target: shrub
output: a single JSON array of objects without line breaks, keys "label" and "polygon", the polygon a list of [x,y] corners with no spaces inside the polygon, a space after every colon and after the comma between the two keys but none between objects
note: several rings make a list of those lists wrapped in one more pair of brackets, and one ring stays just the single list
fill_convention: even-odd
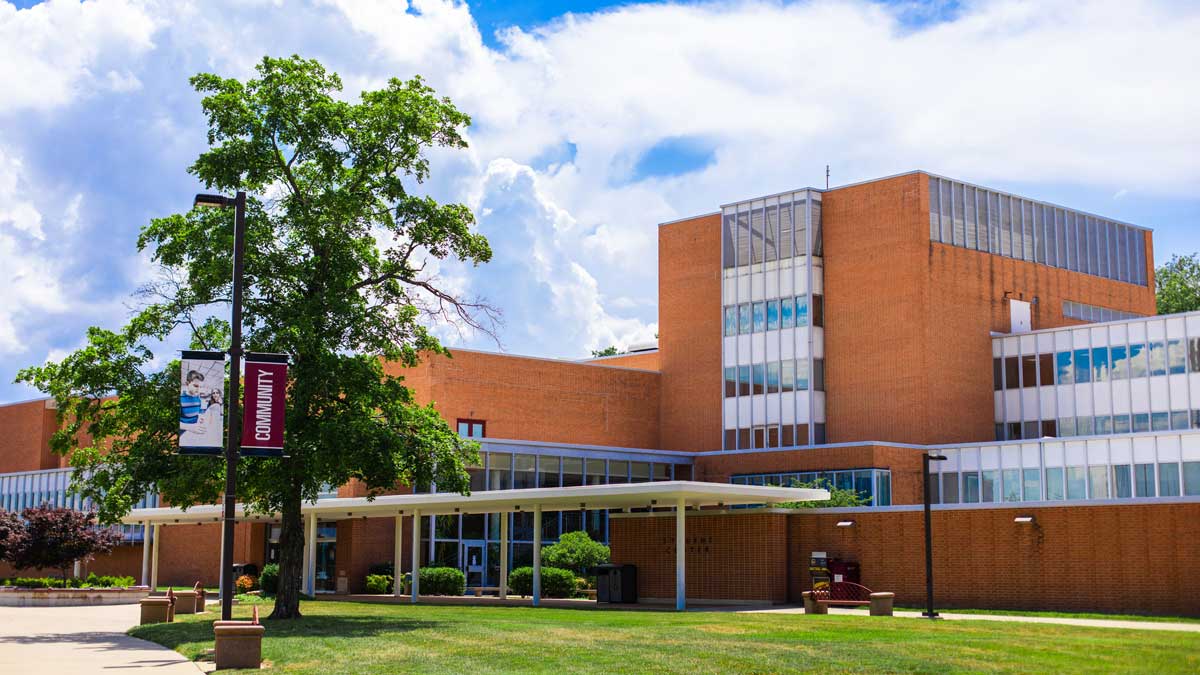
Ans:
[{"label": "shrub", "polygon": [[610,547],[595,541],[584,531],[575,531],[562,534],[558,543],[542,548],[541,558],[543,565],[570,570],[578,576],[587,576],[591,574],[591,568],[610,561]]},{"label": "shrub", "polygon": [[391,560],[386,562],[380,562],[369,565],[367,573],[369,575],[380,575],[394,577],[394,564]]},{"label": "shrub", "polygon": [[247,575],[242,575],[235,580],[235,589],[238,594],[244,594],[254,589],[255,583],[254,578]]},{"label": "shrub", "polygon": [[374,574],[369,574],[366,578],[366,593],[371,594],[390,594],[393,590],[393,577],[388,575]]},{"label": "shrub", "polygon": [[[541,570],[541,591],[542,597],[558,598],[566,598],[574,596],[576,592],[576,577],[571,571],[559,568],[543,566]],[[533,568],[528,566],[514,569],[508,577],[509,586],[512,592],[525,596],[532,595],[533,577]]]},{"label": "shrub", "polygon": [[465,591],[465,575],[461,570],[451,567],[429,567],[420,569],[420,593],[430,595],[463,595]]},{"label": "shrub", "polygon": [[274,595],[278,592],[279,574],[279,565],[275,563],[269,563],[264,566],[258,580],[258,582],[263,593],[269,595]]},{"label": "shrub", "polygon": [[0,586],[11,586],[27,588],[79,588],[86,587],[97,588],[120,587],[129,587],[135,584],[134,578],[127,576],[99,576],[92,572],[85,579],[73,578],[63,579],[47,577],[17,577],[5,579],[0,579]]}]

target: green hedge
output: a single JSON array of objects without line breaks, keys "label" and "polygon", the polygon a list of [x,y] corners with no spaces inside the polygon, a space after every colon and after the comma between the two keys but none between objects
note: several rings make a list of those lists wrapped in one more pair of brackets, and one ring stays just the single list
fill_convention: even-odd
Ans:
[{"label": "green hedge", "polygon": [[[91,572],[85,579],[70,578],[66,579],[66,588],[87,588],[130,587],[135,585],[134,577],[124,576],[99,576]],[[6,579],[0,579],[0,586],[13,586],[27,588],[64,588],[64,583],[62,579],[49,577],[15,577]]]},{"label": "green hedge", "polygon": [[[541,571],[541,597],[560,598],[568,598],[574,596],[577,588],[575,575],[569,570],[554,567],[542,566]],[[514,569],[508,576],[508,585],[512,592],[524,596],[532,595],[533,577],[533,568],[527,566]]]},{"label": "green hedge", "polygon": [[375,574],[371,574],[366,577],[366,593],[371,594],[389,594],[393,592],[393,577],[388,575]]},{"label": "green hedge", "polygon": [[279,576],[279,565],[275,563],[269,563],[264,566],[258,580],[263,594],[270,595],[276,595],[278,590]]},{"label": "green hedge", "polygon": [[424,595],[463,595],[465,591],[465,575],[460,569],[449,567],[428,567],[419,569],[419,592]]}]

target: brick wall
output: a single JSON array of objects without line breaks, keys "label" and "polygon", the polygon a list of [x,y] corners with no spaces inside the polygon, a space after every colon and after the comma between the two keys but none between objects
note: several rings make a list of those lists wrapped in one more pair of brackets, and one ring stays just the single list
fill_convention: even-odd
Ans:
[{"label": "brick wall", "polygon": [[661,418],[661,447],[665,449],[698,451],[719,450],[722,444],[721,304],[720,217],[714,214],[663,225],[659,229],[659,339],[662,379]]},{"label": "brick wall", "polygon": [[[1031,508],[937,509],[933,511],[935,602],[941,608],[982,608],[1200,616],[1200,540],[1195,536],[1200,502],[1085,505]],[[923,515],[919,509],[899,511],[740,513],[688,516],[688,598],[799,602],[801,592],[810,588],[808,561],[812,551],[860,563],[863,584],[871,589],[895,592],[897,605],[924,606],[925,596]],[[638,564],[640,596],[655,598],[674,597],[674,514],[657,517],[613,518],[609,529],[614,562]],[[1033,524],[1014,523],[1015,516],[1034,515]],[[854,520],[852,527],[836,527],[838,520]]]},{"label": "brick wall", "polygon": [[[769,513],[740,515],[735,518],[697,513],[688,515],[686,534],[687,551],[685,555],[687,595],[689,599],[723,600],[736,599],[779,603],[786,602],[788,594],[787,578],[789,547],[785,544],[788,534],[787,515]],[[666,514],[662,517],[615,517],[610,519],[610,542],[613,563],[637,565],[638,595],[640,599],[673,599],[675,595],[675,514]]]},{"label": "brick wall", "polygon": [[[168,525],[160,528],[161,538],[159,556],[159,585],[193,585],[197,580],[208,586],[216,586],[219,582],[221,527],[220,523]],[[264,563],[267,525],[262,523],[238,523],[235,528],[234,563],[253,563],[261,570]],[[134,576],[140,576],[140,562],[139,558]]]},{"label": "brick wall", "polygon": [[660,356],[658,350],[652,350],[618,355],[609,357],[603,357],[586,361],[589,365],[610,366],[616,366],[656,371],[660,369]]},{"label": "brick wall", "polygon": [[0,473],[6,473],[59,468],[64,462],[50,451],[50,438],[56,429],[55,409],[48,407],[49,399],[37,400],[0,406]]},{"label": "brick wall", "polygon": [[644,448],[657,448],[659,440],[659,373],[643,370],[455,349],[452,357],[427,357],[417,368],[405,369],[388,363],[387,372],[403,375],[420,403],[434,402],[439,412],[452,426],[458,418],[486,420],[486,436],[493,438]]}]

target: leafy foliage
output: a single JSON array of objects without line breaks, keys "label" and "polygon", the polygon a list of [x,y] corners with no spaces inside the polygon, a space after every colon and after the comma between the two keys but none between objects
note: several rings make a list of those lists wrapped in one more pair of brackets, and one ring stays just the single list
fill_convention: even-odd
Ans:
[{"label": "leafy foliage", "polygon": [[389,575],[375,574],[369,574],[366,578],[365,587],[366,593],[379,595],[382,594],[389,594],[393,592],[393,576]]},{"label": "leafy foliage", "polygon": [[598,358],[603,357],[614,356],[626,353],[626,352],[619,350],[615,345],[611,345],[601,350],[591,350],[591,354],[593,358]]},{"label": "leafy foliage", "polygon": [[255,578],[248,575],[240,575],[235,581],[235,589],[238,594],[245,594],[255,589],[256,583]]},{"label": "leafy foliage", "polygon": [[465,591],[465,574],[459,569],[452,567],[428,567],[419,569],[419,593],[426,595],[462,595]]},{"label": "leafy foliage", "polygon": [[1188,256],[1173,255],[1169,262],[1157,269],[1155,273],[1156,301],[1157,311],[1160,315],[1200,310],[1200,253],[1194,253]]},{"label": "leafy foliage", "polygon": [[264,594],[269,595],[275,595],[278,589],[279,571],[279,565],[275,563],[269,563],[264,565],[258,580],[260,587]]},{"label": "leafy foliage", "polygon": [[[541,597],[560,598],[570,598],[576,593],[576,575],[569,570],[544,565],[541,569]],[[525,566],[512,570],[508,578],[508,585],[512,592],[524,596],[532,595],[533,567]]]},{"label": "leafy foliage", "polygon": [[[442,288],[432,271],[440,259],[482,264],[492,257],[486,238],[473,231],[474,217],[464,204],[442,204],[408,190],[431,175],[427,151],[466,147],[461,131],[471,120],[419,79],[393,80],[351,102],[341,97],[342,81],[314,60],[263,58],[255,78],[244,82],[203,73],[191,79],[207,118],[209,147],[188,170],[210,191],[247,190],[244,348],[291,355],[285,436],[288,458],[242,460],[237,475],[238,498],[255,511],[281,513],[280,578],[273,618],[298,617],[303,537],[300,504],[316,499],[323,486],[360,481],[372,495],[405,483],[468,493],[467,463],[477,460],[477,445],[456,435],[432,407],[416,405],[400,374],[423,354],[447,354],[422,322],[441,321],[491,333],[499,315],[481,299],[463,299]],[[54,451],[70,456],[77,491],[99,504],[101,521],[114,522],[152,489],[177,506],[216,502],[224,487],[224,463],[217,458],[177,455],[179,363],[158,370],[155,349],[167,337],[185,333],[193,349],[225,350],[230,347],[230,325],[221,319],[231,298],[233,215],[230,209],[197,209],[152,220],[136,243],[159,266],[161,277],[138,293],[142,307],[120,331],[91,327],[83,347],[58,362],[22,370],[17,378],[55,397],[62,429],[51,440]]]},{"label": "leafy foliage", "polygon": [[25,526],[17,513],[0,509],[0,561],[7,561],[12,552],[19,550],[23,547],[26,534]]},{"label": "leafy foliage", "polygon": [[95,555],[109,552],[120,540],[120,534],[110,529],[95,527],[95,513],[43,505],[24,509],[21,513],[21,518],[24,534],[16,538],[16,546],[9,545],[5,558],[15,569],[51,568],[61,570],[63,580],[67,575],[67,569],[77,561],[84,562],[92,559]]},{"label": "leafy foliage", "polygon": [[776,506],[783,508],[818,508],[866,506],[870,504],[870,498],[862,495],[852,489],[837,488],[830,481],[819,479],[808,483],[793,482],[789,487],[819,489],[827,489],[830,493],[830,498],[826,500],[814,501],[805,501],[781,503]]},{"label": "leafy foliage", "polygon": [[566,569],[581,577],[590,576],[590,567],[610,562],[610,547],[594,540],[584,531],[576,531],[563,534],[557,543],[543,548],[541,554],[543,564],[551,567]]},{"label": "leafy foliage", "polygon": [[368,568],[368,575],[377,575],[394,576],[394,561],[385,561],[371,564]]},{"label": "leafy foliage", "polygon": [[18,577],[6,579],[0,579],[0,586],[11,586],[25,588],[52,588],[56,587],[79,588],[99,588],[122,587],[127,588],[135,585],[135,578],[127,576],[96,575],[93,571],[86,578],[58,579],[47,577]]}]

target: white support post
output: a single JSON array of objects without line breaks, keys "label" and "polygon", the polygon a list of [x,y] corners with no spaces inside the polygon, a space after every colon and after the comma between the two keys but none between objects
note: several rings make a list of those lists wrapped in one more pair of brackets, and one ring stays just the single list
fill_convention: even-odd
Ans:
[{"label": "white support post", "polygon": [[151,563],[150,582],[151,592],[156,591],[158,584],[158,567],[161,533],[161,523],[154,523],[153,528]]},{"label": "white support post", "polygon": [[681,497],[677,499],[676,510],[676,609],[682,612],[686,607],[686,575],[685,571],[686,535],[686,500]]},{"label": "white support post", "polygon": [[73,577],[77,579],[81,577],[82,571],[82,565],[80,560],[75,560],[73,566]]},{"label": "white support post", "polygon": [[304,551],[304,593],[310,597],[315,595],[316,554],[317,524],[317,517],[316,513],[311,513],[305,523],[306,529]]},{"label": "white support post", "polygon": [[394,570],[393,593],[394,597],[399,598],[402,593],[402,558],[403,536],[403,515],[396,515],[394,519],[394,547],[393,558]]},{"label": "white support post", "polygon": [[533,539],[533,568],[532,591],[532,602],[533,606],[539,606],[541,597],[541,562],[542,524],[542,512],[541,505],[539,504],[534,506]]},{"label": "white support post", "polygon": [[140,584],[144,586],[149,586],[150,549],[151,543],[151,524],[147,521],[143,521],[143,547],[142,564],[140,580]]},{"label": "white support post", "polygon": [[508,536],[508,530],[509,514],[505,512],[499,514],[500,520],[500,553],[499,586],[499,598],[503,600],[507,598],[508,567],[508,551],[509,547]]},{"label": "white support post", "polygon": [[412,531],[411,535],[412,541],[412,559],[411,582],[411,603],[418,603],[419,591],[420,544],[421,517],[419,510],[414,510]]},{"label": "white support post", "polygon": [[309,586],[309,553],[308,526],[311,515],[302,516],[304,534],[302,556],[301,583],[301,587],[300,592],[307,595]]}]

